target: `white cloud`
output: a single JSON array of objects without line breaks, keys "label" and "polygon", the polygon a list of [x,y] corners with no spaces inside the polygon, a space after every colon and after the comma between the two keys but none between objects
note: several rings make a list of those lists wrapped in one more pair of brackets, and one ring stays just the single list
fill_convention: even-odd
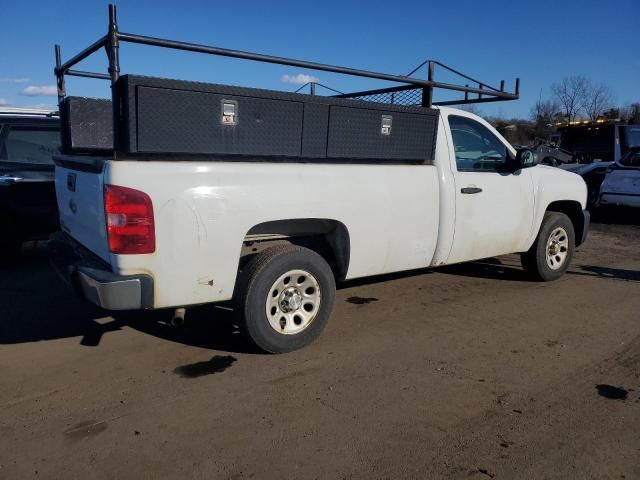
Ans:
[{"label": "white cloud", "polygon": [[50,96],[57,95],[57,87],[54,85],[47,85],[45,86],[28,86],[23,90],[23,94],[29,96]]},{"label": "white cloud", "polygon": [[5,98],[0,98],[0,106],[6,106],[11,105],[11,102]]},{"label": "white cloud", "polygon": [[29,78],[18,78],[2,77],[1,79],[0,77],[0,82],[11,83],[27,83],[31,81],[31,79]]},{"label": "white cloud", "polygon": [[312,82],[318,83],[320,81],[317,77],[305,74],[300,73],[296,75],[290,75],[286,74],[282,76],[280,80],[285,83],[301,85]]},{"label": "white cloud", "polygon": [[58,107],[50,104],[39,103],[41,104],[29,105],[24,108],[29,108],[45,110],[50,110],[55,111],[53,110],[58,110]]}]

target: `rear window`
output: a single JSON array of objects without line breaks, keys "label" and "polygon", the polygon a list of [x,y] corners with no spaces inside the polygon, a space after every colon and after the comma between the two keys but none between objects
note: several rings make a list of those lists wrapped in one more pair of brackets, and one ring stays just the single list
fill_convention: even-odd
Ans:
[{"label": "rear window", "polygon": [[640,146],[640,128],[632,128],[634,129],[630,129],[628,135],[629,135],[628,146],[632,147],[633,146]]},{"label": "rear window", "polygon": [[35,164],[43,164],[48,165],[53,164],[52,156],[60,152],[60,134],[58,129],[49,127],[14,125],[4,125],[0,139],[0,161],[16,163]]},{"label": "rear window", "polygon": [[621,160],[621,164],[627,167],[633,167],[637,168],[640,167],[640,149],[636,149],[628,154],[625,158]]}]

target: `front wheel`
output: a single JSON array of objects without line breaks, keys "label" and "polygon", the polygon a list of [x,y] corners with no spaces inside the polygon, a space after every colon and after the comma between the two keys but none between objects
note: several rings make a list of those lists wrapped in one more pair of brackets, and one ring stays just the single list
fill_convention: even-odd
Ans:
[{"label": "front wheel", "polygon": [[309,344],[319,336],[329,319],[335,299],[335,282],[333,274],[327,262],[319,255],[313,251],[305,248],[287,245],[268,249],[255,256],[242,270],[239,274],[234,301],[234,309],[238,315],[241,326],[248,338],[261,349],[270,353],[282,353],[299,349]]},{"label": "front wheel", "polygon": [[529,250],[521,255],[521,260],[523,267],[533,278],[543,281],[550,281],[558,279],[566,272],[572,259],[575,247],[575,235],[572,222],[566,215],[558,212],[546,212],[536,240]]}]

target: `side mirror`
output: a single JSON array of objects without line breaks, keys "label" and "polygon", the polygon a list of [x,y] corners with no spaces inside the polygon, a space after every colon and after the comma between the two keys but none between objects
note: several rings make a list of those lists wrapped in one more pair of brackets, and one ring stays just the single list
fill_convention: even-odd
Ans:
[{"label": "side mirror", "polygon": [[515,162],[515,166],[517,169],[524,168],[534,167],[536,163],[535,159],[535,155],[533,151],[529,149],[524,148],[517,151]]}]

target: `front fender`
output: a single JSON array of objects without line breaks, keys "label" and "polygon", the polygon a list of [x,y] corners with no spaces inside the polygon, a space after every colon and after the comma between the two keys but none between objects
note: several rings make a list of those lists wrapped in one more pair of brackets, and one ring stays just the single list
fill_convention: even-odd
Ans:
[{"label": "front fender", "polygon": [[[550,210],[557,211],[568,214],[574,223],[574,226],[579,227],[579,222],[585,222],[581,225],[588,227],[589,219],[589,212],[585,210],[587,205],[587,186],[583,178],[579,175],[556,168],[539,165],[531,169],[531,174],[534,190],[534,227],[527,243],[529,249],[534,242],[540,229],[545,213]],[[576,244],[584,242],[587,228],[576,228],[576,234],[581,238],[576,238]]]}]

